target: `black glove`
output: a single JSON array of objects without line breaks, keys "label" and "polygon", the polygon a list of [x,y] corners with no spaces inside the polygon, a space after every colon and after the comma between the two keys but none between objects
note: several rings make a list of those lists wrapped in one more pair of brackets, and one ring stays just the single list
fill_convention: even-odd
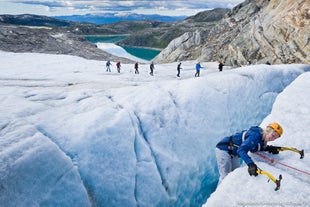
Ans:
[{"label": "black glove", "polygon": [[277,150],[281,147],[270,146],[272,145],[268,146],[268,150],[266,150],[270,153],[275,154],[279,154],[279,150]]},{"label": "black glove", "polygon": [[248,172],[251,177],[253,175],[256,176],[258,175],[257,171],[258,169],[256,164],[252,163],[251,162],[248,166]]}]

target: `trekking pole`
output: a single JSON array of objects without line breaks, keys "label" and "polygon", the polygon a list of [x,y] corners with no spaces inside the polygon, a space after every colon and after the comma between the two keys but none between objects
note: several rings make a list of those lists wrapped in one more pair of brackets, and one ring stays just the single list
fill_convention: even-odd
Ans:
[{"label": "trekking pole", "polygon": [[256,172],[259,174],[263,174],[269,177],[268,183],[270,179],[271,180],[276,184],[275,192],[276,191],[280,189],[281,179],[282,181],[282,176],[280,173],[279,178],[280,179],[276,179],[273,175],[266,171],[264,171],[258,168],[258,170]]}]

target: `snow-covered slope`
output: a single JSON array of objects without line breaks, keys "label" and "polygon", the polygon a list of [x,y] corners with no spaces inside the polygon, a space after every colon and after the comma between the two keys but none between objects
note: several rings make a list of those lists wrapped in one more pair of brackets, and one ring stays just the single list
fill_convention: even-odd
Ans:
[{"label": "snow-covered slope", "polygon": [[[105,62],[87,60],[75,57],[58,55],[0,53],[0,115],[0,202],[8,206],[24,206],[26,200],[28,206],[193,206],[200,206],[215,189],[218,177],[214,154],[214,146],[224,136],[253,125],[258,125],[270,112],[277,96],[297,77],[310,69],[305,65],[278,65],[272,66],[262,65],[252,66],[218,72],[216,63],[203,63],[202,77],[194,78],[194,62],[182,62],[181,78],[175,79],[177,63],[159,65],[155,65],[155,76],[149,76],[149,65],[140,64],[140,75],[133,74],[133,65],[123,65],[119,75],[116,71],[115,62],[110,73],[105,72]],[[259,182],[267,189],[273,190],[272,184],[265,183],[266,177],[253,178],[248,176],[245,168],[241,168],[230,175],[240,178],[233,180],[235,184],[249,182],[250,187]],[[276,115],[270,119],[281,122],[281,117]],[[261,168],[269,169],[269,164],[260,163]],[[216,193],[211,197],[210,202],[217,200]],[[283,140],[288,140],[288,135],[284,133]],[[275,173],[284,171],[275,167]],[[295,102],[279,102],[285,105]],[[305,181],[301,180],[295,184],[300,185]],[[285,179],[291,175],[282,174]],[[284,122],[285,131],[289,126]],[[301,147],[292,143],[288,143],[293,146]]]}]

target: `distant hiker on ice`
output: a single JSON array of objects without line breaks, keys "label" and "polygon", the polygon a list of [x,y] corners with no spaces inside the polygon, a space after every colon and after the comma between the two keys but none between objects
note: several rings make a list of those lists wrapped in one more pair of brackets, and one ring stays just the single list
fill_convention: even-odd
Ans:
[{"label": "distant hiker on ice", "polygon": [[135,74],[139,74],[139,69],[138,71],[139,66],[137,61],[134,66],[135,70]]},{"label": "distant hiker on ice", "polygon": [[279,154],[278,148],[267,144],[268,141],[273,141],[281,136],[283,131],[282,127],[277,123],[271,123],[264,129],[257,126],[254,126],[248,129],[230,136],[223,138],[216,146],[215,150],[218,167],[220,176],[219,181],[219,185],[226,175],[234,170],[240,166],[240,157],[248,166],[248,172],[250,176],[256,176],[259,174],[257,172],[258,168],[257,166],[248,154],[248,152],[267,151],[273,154]]},{"label": "distant hiker on ice", "polygon": [[110,67],[111,63],[109,59],[106,63],[106,72],[111,72]]},{"label": "distant hiker on ice", "polygon": [[200,75],[200,69],[203,68],[200,64],[200,63],[199,61],[196,65],[196,70],[195,77],[199,77]]},{"label": "distant hiker on ice", "polygon": [[120,73],[121,65],[120,61],[119,63],[118,61],[117,64],[116,63],[118,73]]},{"label": "distant hiker on ice", "polygon": [[152,62],[151,61],[150,68],[150,75],[154,76],[153,75],[154,67],[154,63]]},{"label": "distant hiker on ice", "polygon": [[220,62],[218,66],[219,71],[220,73],[223,69],[223,67],[225,63],[223,60],[222,62]]},{"label": "distant hiker on ice", "polygon": [[177,77],[180,77],[180,70],[182,69],[181,66],[181,62],[180,62],[177,67]]}]

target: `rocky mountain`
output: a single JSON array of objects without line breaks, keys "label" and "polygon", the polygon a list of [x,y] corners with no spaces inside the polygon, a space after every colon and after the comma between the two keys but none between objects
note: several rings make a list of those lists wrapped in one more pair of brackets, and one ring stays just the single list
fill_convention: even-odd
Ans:
[{"label": "rocky mountain", "polygon": [[93,44],[85,40],[83,37],[70,33],[54,31],[50,28],[46,27],[35,27],[37,28],[21,26],[3,25],[0,28],[0,50],[12,52],[32,52],[36,53],[59,54],[64,54],[77,56],[82,57],[87,59],[104,60],[110,59],[112,61],[116,61],[120,60],[125,63],[129,63],[134,61],[123,58],[117,57],[103,51],[98,48]]},{"label": "rocky mountain", "polygon": [[65,54],[83,57],[87,59],[104,60],[110,59],[112,61],[116,61],[120,60],[124,63],[134,62],[127,59],[114,56],[101,50],[95,45],[85,40],[84,36],[73,33],[74,30],[78,31],[78,26],[82,26],[87,27],[83,24],[78,24],[73,22],[63,21],[43,16],[31,15],[25,14],[27,15],[0,15],[0,50],[12,52],[29,52],[55,54]]},{"label": "rocky mountain", "polygon": [[24,14],[22,15],[0,15],[0,23],[10,24],[15,25],[36,26],[59,27],[57,26],[69,26],[74,25],[74,22],[65,21],[45,16],[29,14]]},{"label": "rocky mountain", "polygon": [[[152,20],[128,21],[123,21],[115,23],[101,25],[89,23],[81,23],[56,19],[44,16],[32,15],[28,14],[22,15],[0,15],[0,50],[16,52],[35,52],[78,55],[90,59],[110,59],[113,61],[120,58],[114,57],[100,50],[94,45],[84,40],[84,35],[121,35],[126,34],[127,38],[117,43],[121,45],[159,48],[164,49],[170,42],[170,41],[183,34],[190,31],[194,31],[200,28],[207,28],[214,25],[225,16],[229,9],[216,9],[209,11],[205,11],[181,21],[169,22],[170,23]],[[122,62],[128,62],[128,60],[122,60]]]},{"label": "rocky mountain", "polygon": [[227,65],[238,66],[243,65],[250,61],[254,63],[264,63],[268,61],[275,64],[282,63],[301,63],[310,64],[310,0],[247,0],[234,8],[217,24],[208,28],[202,28],[192,32],[188,32],[170,42],[170,44],[153,60],[157,63],[163,63],[187,60],[208,61],[225,61]]}]

